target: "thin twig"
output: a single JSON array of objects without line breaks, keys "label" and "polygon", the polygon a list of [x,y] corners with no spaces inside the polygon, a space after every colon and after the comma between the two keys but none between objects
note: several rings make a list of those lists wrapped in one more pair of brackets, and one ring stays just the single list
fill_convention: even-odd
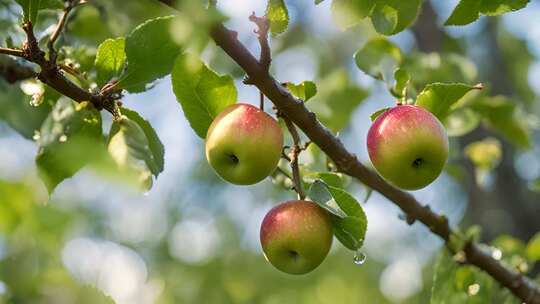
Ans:
[{"label": "thin twig", "polygon": [[85,1],[73,0],[69,0],[66,5],[55,29],[51,35],[48,44],[49,53],[49,57],[51,62],[56,62],[57,55],[57,51],[55,50],[54,45],[57,40],[62,32],[65,26],[68,16],[72,10],[80,4],[85,3]]},{"label": "thin twig", "polygon": [[90,101],[97,110],[105,109],[115,116],[117,115],[116,104],[116,100],[121,97],[115,91],[108,94],[102,94],[100,93],[94,94],[74,83],[63,75],[55,61],[47,60],[44,53],[40,48],[37,40],[33,31],[33,26],[31,22],[25,22],[22,26],[27,37],[22,49],[25,59],[40,66],[41,70],[37,75],[38,79],[60,93],[78,102]]},{"label": "thin twig", "polygon": [[0,54],[12,55],[13,56],[20,57],[24,57],[24,53],[23,51],[18,49],[6,48],[0,47]]},{"label": "thin twig", "polygon": [[280,114],[279,116],[283,119],[292,137],[293,141],[293,145],[290,152],[288,156],[293,175],[292,179],[294,184],[294,188],[298,195],[299,199],[303,200],[306,196],[303,187],[303,181],[300,174],[299,165],[299,155],[302,151],[300,140],[300,137],[296,128],[292,122],[284,115]]},{"label": "thin twig", "polygon": [[[257,29],[253,31],[257,35],[261,50],[260,51],[260,57],[258,61],[260,66],[264,73],[268,74],[271,62],[271,51],[268,40],[268,34],[270,27],[269,20],[265,16],[261,17],[256,16],[255,12],[253,12],[248,19],[257,25]],[[244,80],[244,84],[254,84],[254,80],[248,75]]]}]

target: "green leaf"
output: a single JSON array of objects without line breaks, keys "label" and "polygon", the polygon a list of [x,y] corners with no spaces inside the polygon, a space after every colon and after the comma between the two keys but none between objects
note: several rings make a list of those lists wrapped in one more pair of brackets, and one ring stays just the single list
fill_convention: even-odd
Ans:
[{"label": "green leaf", "polygon": [[309,189],[309,193],[308,195],[310,199],[328,211],[332,214],[340,218],[344,218],[348,216],[339,206],[335,200],[334,200],[324,182],[322,181],[316,180]]},{"label": "green leaf", "polygon": [[342,187],[346,184],[347,180],[346,181],[346,176],[340,173],[328,172],[317,172],[305,175],[304,174],[304,178],[310,180],[311,178],[311,182],[315,182],[318,178],[319,179],[328,185],[335,187]]},{"label": "green leaf", "polygon": [[90,285],[86,285],[79,289],[77,303],[84,304],[115,304],[115,301],[111,297],[106,295],[99,289]]},{"label": "green leaf", "polygon": [[287,29],[289,22],[289,16],[287,7],[284,0],[268,0],[266,11],[266,16],[270,23],[270,30],[273,35],[277,35],[283,33]]},{"label": "green leaf", "polygon": [[385,112],[391,108],[389,107],[385,108],[379,110],[375,112],[370,115],[370,119],[373,123],[377,118],[377,117],[384,113]]},{"label": "green leaf", "polygon": [[[400,49],[395,44],[384,38],[380,37],[371,40],[366,43],[363,48],[356,52],[354,56],[357,67],[367,74],[377,79],[385,79],[386,75],[394,73],[395,69],[398,67],[402,60],[402,55]],[[386,80],[391,81],[387,76]]]},{"label": "green leaf", "polygon": [[371,18],[373,24],[377,32],[386,35],[392,35],[402,31],[414,22],[419,13],[422,2],[422,0],[410,0],[406,1],[400,0],[381,0],[376,1],[376,5],[372,13]]},{"label": "green leaf", "polygon": [[362,207],[352,195],[340,188],[330,186],[320,180],[316,180],[311,186],[309,192],[309,197],[315,202],[327,210],[335,216],[332,219],[334,229],[334,233],[340,242],[346,247],[351,250],[357,250],[362,247],[367,227],[367,218]]},{"label": "green leaf", "polygon": [[314,82],[310,81],[303,81],[303,82],[297,85],[293,83],[287,82],[286,84],[286,88],[296,97],[304,101],[308,101],[311,98],[316,95],[317,91],[317,88]]},{"label": "green leaf", "polygon": [[486,97],[475,100],[469,107],[482,116],[487,125],[505,138],[510,143],[519,148],[526,149],[531,146],[530,131],[527,121],[523,119],[523,115],[520,109],[517,108],[516,105],[505,97],[501,96],[497,96],[493,97]]},{"label": "green leaf", "polygon": [[434,83],[426,86],[423,90],[417,97],[416,105],[423,107],[436,116],[439,120],[443,120],[448,114],[452,106],[460,100],[463,96],[472,90],[481,88],[481,86],[474,86],[458,83]]},{"label": "green leaf", "polygon": [[[0,78],[0,120],[4,121],[12,128],[27,139],[32,139],[36,131],[38,131],[51,110],[51,107],[48,102],[41,102],[37,107],[30,104],[30,98],[23,93],[19,87],[9,84]],[[43,100],[48,101],[48,97],[51,90],[44,89]],[[4,60],[12,60],[9,58],[0,56],[0,67]]]},{"label": "green leaf", "polygon": [[407,56],[402,64],[402,68],[406,69],[413,76],[411,82],[415,88],[423,88],[430,84],[439,82],[446,83],[453,83],[457,82],[464,83],[473,83],[477,81],[477,70],[475,64],[469,59],[460,55],[451,53],[442,55],[438,53],[422,53],[418,52]]},{"label": "green leaf", "polygon": [[323,2],[325,0],[315,0],[315,4],[317,5]]},{"label": "green leaf", "polygon": [[172,73],[172,86],[177,99],[183,108],[184,114],[194,130],[201,138],[205,138],[208,128],[213,120],[224,108],[235,103],[237,98],[237,91],[233,79],[229,76],[221,76],[210,69],[198,58],[194,55],[186,53],[178,57],[174,65]]},{"label": "green leaf", "polygon": [[372,11],[375,6],[376,0],[333,0],[331,9],[333,17],[339,28],[344,30],[358,24],[361,20],[370,15]]},{"label": "green leaf", "polygon": [[527,6],[530,0],[461,0],[445,23],[445,25],[464,25],[469,24],[477,20],[481,14],[489,16],[495,16],[521,9]]},{"label": "green leaf", "polygon": [[141,190],[146,191],[150,189],[153,182],[152,177],[152,173],[159,167],[154,159],[152,151],[150,147],[148,139],[144,131],[137,122],[130,119],[126,116],[122,116],[122,118],[114,122],[109,133],[108,146],[107,148],[111,157],[116,164],[120,172],[125,173],[129,181],[138,185]]},{"label": "green leaf", "polygon": [[480,141],[473,142],[467,145],[464,150],[465,155],[469,158],[475,167],[475,171],[478,184],[483,184],[488,173],[492,170],[496,168],[499,164],[502,158],[502,148],[500,143],[497,139],[493,138],[487,138]]},{"label": "green leaf", "polygon": [[478,114],[469,108],[459,108],[449,113],[450,114],[444,119],[443,124],[445,125],[448,136],[462,136],[472,131],[478,127],[481,119],[479,114]]},{"label": "green leaf", "polygon": [[492,247],[493,246],[500,250],[506,255],[524,255],[525,251],[525,244],[521,240],[508,235],[501,235],[496,238],[492,243]]},{"label": "green leaf", "polygon": [[174,17],[170,16],[152,19],[140,25],[126,37],[125,46],[125,51],[128,65],[126,71],[119,81],[119,87],[127,90],[130,92],[140,92],[145,91],[146,85],[170,73],[175,59],[182,51],[181,46],[177,44],[171,35],[171,27]]},{"label": "green leaf", "polygon": [[500,162],[502,158],[502,148],[500,143],[497,139],[493,138],[487,138],[480,141],[473,142],[467,145],[464,150],[465,154],[473,163],[478,169],[489,171],[497,167]]},{"label": "green leaf", "polygon": [[538,178],[535,180],[530,182],[529,185],[529,189],[534,192],[540,192],[540,178]]},{"label": "green leaf", "polygon": [[492,303],[492,299],[497,299],[495,292],[497,287],[488,275],[476,269],[472,266],[459,266],[444,249],[437,261],[435,268],[433,285],[430,304],[443,304],[452,303],[477,304]]},{"label": "green leaf", "polygon": [[40,8],[40,4],[41,0],[16,0],[17,3],[22,7],[23,11],[23,17],[25,22],[26,22],[30,21],[34,26],[37,22],[37,18],[38,12]]},{"label": "green leaf", "polygon": [[481,13],[490,16],[495,16],[514,11],[521,9],[527,6],[530,0],[481,0],[482,6],[481,4],[480,11]]},{"label": "green leaf", "polygon": [[138,124],[145,134],[148,141],[149,147],[152,153],[152,157],[153,161],[149,162],[150,169],[155,177],[156,177],[163,171],[164,167],[164,156],[165,152],[164,147],[156,132],[149,122],[142,117],[136,112],[132,110],[126,108],[122,108],[121,113],[130,119]]},{"label": "green leaf", "polygon": [[531,261],[535,262],[540,260],[540,232],[537,232],[531,239],[528,243],[526,249],[525,248],[526,256]]},{"label": "green leaf", "polygon": [[84,166],[92,162],[97,157],[102,154],[97,152],[103,147],[101,124],[101,117],[98,111],[94,109],[92,105],[87,103],[78,104],[66,98],[60,98],[49,115],[42,125],[37,143],[39,147],[36,162],[40,176],[51,193],[57,185],[65,179],[71,177]]},{"label": "green leaf", "polygon": [[479,13],[480,7],[482,0],[461,0],[445,23],[445,25],[465,25],[471,23],[475,21],[479,18]]},{"label": "green leaf", "polygon": [[364,240],[367,227],[367,219],[364,217],[354,217],[348,216],[344,218],[332,218],[334,229],[334,233],[337,239],[347,248],[354,251],[360,249],[363,245]]},{"label": "green leaf", "polygon": [[108,39],[99,45],[95,60],[95,66],[97,73],[97,83],[100,87],[107,83],[110,80],[119,76],[123,71],[126,59],[125,48],[125,38],[118,38],[116,39]]},{"label": "green leaf", "polygon": [[64,8],[64,4],[63,0],[41,0],[39,4],[40,4],[39,9],[62,9]]},{"label": "green leaf", "polygon": [[351,82],[347,73],[343,70],[337,70],[329,75],[320,82],[318,94],[307,104],[310,109],[316,113],[318,118],[329,128],[334,132],[338,132],[348,125],[352,114],[357,107],[363,102],[368,95],[367,91]]},{"label": "green leaf", "polygon": [[397,68],[394,72],[394,76],[395,82],[394,86],[391,90],[392,94],[396,97],[402,99],[406,98],[407,92],[407,87],[409,83],[411,78],[409,73],[405,70],[401,68]]}]

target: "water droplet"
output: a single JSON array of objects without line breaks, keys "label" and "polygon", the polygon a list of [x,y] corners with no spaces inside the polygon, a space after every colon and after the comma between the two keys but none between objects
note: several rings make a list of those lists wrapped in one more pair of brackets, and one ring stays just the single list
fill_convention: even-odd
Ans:
[{"label": "water droplet", "polygon": [[367,259],[367,256],[362,252],[361,251],[357,251],[354,256],[353,259],[354,264],[359,265],[361,265],[365,263]]},{"label": "water droplet", "polygon": [[30,102],[30,105],[33,107],[37,107],[41,105],[44,99],[44,95],[42,93],[39,93],[32,95]]},{"label": "water droplet", "polygon": [[149,196],[149,191],[145,192],[144,191],[143,196]]},{"label": "water droplet", "polygon": [[500,249],[493,247],[492,256],[495,260],[500,260],[502,257],[502,251]]},{"label": "water droplet", "polygon": [[34,134],[32,138],[32,139],[36,141],[40,139],[40,132],[38,130],[34,130]]},{"label": "water droplet", "polygon": [[477,295],[480,290],[480,285],[476,283],[468,286],[468,294],[471,296]]},{"label": "water droplet", "polygon": [[64,134],[59,137],[59,142],[66,142],[67,140],[67,136]]}]

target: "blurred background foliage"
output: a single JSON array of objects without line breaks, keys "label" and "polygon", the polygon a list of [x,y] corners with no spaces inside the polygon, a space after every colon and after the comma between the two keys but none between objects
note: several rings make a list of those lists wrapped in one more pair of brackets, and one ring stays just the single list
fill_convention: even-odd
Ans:
[{"label": "blurred background foliage", "polygon": [[[266,263],[259,247],[258,235],[261,218],[275,203],[295,197],[289,181],[279,174],[253,187],[237,187],[221,182],[204,160],[203,141],[192,132],[173,96],[169,78],[159,80],[149,92],[127,95],[122,101],[151,122],[166,147],[165,169],[150,191],[143,195],[130,187],[87,168],[61,183],[49,199],[34,163],[41,126],[60,96],[32,81],[11,84],[0,77],[0,303],[404,303],[427,303],[432,289],[441,287],[432,281],[435,265],[449,266],[439,273],[456,278],[451,303],[502,303],[489,279],[467,268],[454,269],[446,256],[437,257],[443,243],[418,224],[408,227],[398,209],[380,196],[345,178],[342,182],[359,200],[370,198],[364,205],[369,220],[365,251],[368,261],[360,266],[353,264],[353,255],[336,242],[329,258],[314,272],[299,278],[281,274]],[[434,184],[413,194],[437,211],[446,214],[452,224],[467,227],[475,223],[482,227],[481,239],[492,244],[493,253],[521,271],[538,276],[539,245],[525,245],[540,229],[540,100],[540,20],[534,16],[540,10],[540,2],[532,1],[526,9],[499,17],[481,17],[479,21],[463,27],[442,26],[458,1],[425,1],[415,25],[388,39],[402,50],[398,63],[412,75],[409,90],[411,98],[431,82],[483,83],[486,89],[467,95],[444,121],[451,136],[451,159],[443,175]],[[272,73],[282,82],[315,81],[318,92],[307,104],[363,161],[367,161],[365,140],[371,113],[395,103],[385,85],[357,69],[353,56],[369,40],[379,36],[367,20],[344,32],[333,21],[330,0],[315,6],[312,0],[288,1],[290,20],[288,31],[271,40],[273,51]],[[94,0],[76,10],[69,20],[59,59],[90,78],[97,47],[105,39],[124,36],[147,19],[171,14],[171,10],[156,1]],[[183,21],[176,25],[172,33],[185,40],[216,71],[233,75],[242,101],[258,103],[258,90],[242,84],[243,71],[204,36],[204,22],[187,0],[181,3]],[[258,44],[248,17],[251,11],[264,12],[266,1],[220,0],[218,5],[231,28],[235,29],[251,51],[258,52]],[[8,45],[20,45],[25,37],[18,25],[21,10],[12,0],[0,0],[0,39]],[[313,144],[301,157],[305,176],[326,169],[326,158]],[[43,10],[39,16],[38,38],[46,37],[57,18],[57,11]],[[102,115],[105,127],[111,124],[110,115]]]}]

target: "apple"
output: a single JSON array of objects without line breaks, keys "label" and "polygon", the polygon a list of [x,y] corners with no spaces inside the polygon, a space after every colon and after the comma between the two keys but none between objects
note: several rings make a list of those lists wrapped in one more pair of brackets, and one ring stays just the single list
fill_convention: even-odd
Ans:
[{"label": "apple", "polygon": [[262,247],[265,257],[273,266],[282,271],[291,274],[304,274],[310,272],[320,265],[327,255],[331,246],[333,238],[333,230],[329,214],[323,209],[314,203],[309,201],[298,200],[285,202],[271,209],[266,215],[261,225],[260,234],[260,238]]},{"label": "apple", "polygon": [[220,177],[231,183],[241,185],[248,185],[258,183],[272,173],[276,168],[282,152],[283,142],[282,130],[276,120],[266,113],[258,108],[249,104],[239,103],[225,108],[212,122],[207,133],[206,142],[206,156],[209,163]]},{"label": "apple", "polygon": [[413,105],[398,105],[381,114],[374,122],[367,135],[367,146],[370,159],[373,165],[380,175],[397,187],[408,190],[415,190],[427,186],[439,176],[447,160],[449,146],[447,134],[442,124],[433,114],[421,107]]}]

